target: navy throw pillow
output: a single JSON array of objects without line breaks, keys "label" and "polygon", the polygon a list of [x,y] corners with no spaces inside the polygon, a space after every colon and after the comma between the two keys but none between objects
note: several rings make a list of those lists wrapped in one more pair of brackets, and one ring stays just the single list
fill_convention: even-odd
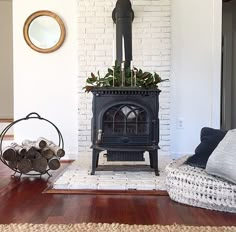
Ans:
[{"label": "navy throw pillow", "polygon": [[195,150],[195,154],[193,156],[189,157],[185,163],[195,167],[206,168],[207,161],[211,154],[220,142],[224,137],[227,132],[228,131],[224,131],[207,127],[203,127],[205,128],[202,128],[200,136],[201,143],[199,144]]}]

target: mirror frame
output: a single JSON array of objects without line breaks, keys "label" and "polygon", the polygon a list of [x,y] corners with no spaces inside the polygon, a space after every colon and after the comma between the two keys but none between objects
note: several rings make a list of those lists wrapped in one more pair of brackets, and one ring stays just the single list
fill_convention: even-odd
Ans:
[{"label": "mirror frame", "polygon": [[[65,31],[65,27],[63,22],[60,17],[56,14],[50,11],[44,10],[39,11],[35,12],[29,16],[26,20],[23,28],[23,32],[24,38],[29,47],[38,52],[43,53],[49,53],[54,51],[60,48],[63,43],[65,39],[66,32]],[[51,17],[56,20],[60,27],[61,34],[59,39],[57,43],[53,46],[49,48],[43,49],[45,48],[40,48],[34,45],[34,43],[30,40],[29,33],[29,27],[33,20],[41,16],[47,16]]]}]

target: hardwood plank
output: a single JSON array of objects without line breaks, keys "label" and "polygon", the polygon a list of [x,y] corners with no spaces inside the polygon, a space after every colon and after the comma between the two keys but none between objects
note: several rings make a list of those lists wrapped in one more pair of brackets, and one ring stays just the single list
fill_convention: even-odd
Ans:
[{"label": "hardwood plank", "polygon": [[57,177],[63,170],[67,167],[68,163],[62,162],[61,168],[53,173],[53,177],[47,180],[47,175],[42,176],[42,178],[34,177],[11,178],[12,170],[0,162],[0,216],[0,223],[73,223],[92,222],[111,223],[115,222],[129,224],[160,224],[164,225],[176,223],[190,225],[209,225],[211,226],[236,225],[236,214],[220,212],[197,208],[180,204],[172,201],[168,196],[156,196],[122,195],[124,194],[117,195],[105,194],[107,195],[79,194],[46,194],[42,193]]},{"label": "hardwood plank", "polygon": [[99,195],[121,195],[119,194],[126,195],[138,195],[147,196],[151,195],[158,196],[168,196],[168,195],[167,191],[161,190],[138,190],[140,191],[134,190],[85,190],[87,189],[79,190],[73,189],[69,190],[59,189],[55,190],[54,188],[53,190],[51,185],[50,187],[44,190],[43,193],[60,194],[85,194],[92,195],[90,194]]}]

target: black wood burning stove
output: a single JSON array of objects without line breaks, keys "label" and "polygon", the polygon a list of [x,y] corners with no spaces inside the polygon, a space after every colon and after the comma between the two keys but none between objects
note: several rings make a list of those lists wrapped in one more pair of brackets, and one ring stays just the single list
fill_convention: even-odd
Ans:
[{"label": "black wood burning stove", "polygon": [[93,113],[92,124],[92,147],[93,151],[92,160],[92,168],[91,175],[95,175],[95,170],[98,165],[99,155],[100,151],[107,151],[107,161],[119,161],[142,160],[144,159],[143,155],[145,151],[149,151],[150,163],[150,167],[154,169],[157,176],[158,174],[158,153],[159,131],[159,120],[158,116],[159,106],[159,89],[146,89],[134,87],[115,87],[111,88],[95,88],[92,90],[93,96],[93,104],[92,109]]},{"label": "black wood burning stove", "polygon": [[[96,167],[98,166],[99,154],[102,151],[107,151],[107,161],[139,161],[144,160],[144,151],[149,152],[150,166],[155,170],[155,174],[158,175],[158,154],[159,132],[159,121],[158,117],[159,105],[159,98],[160,90],[156,88],[151,89],[141,88],[137,80],[137,69],[133,68],[132,57],[132,22],[134,15],[130,0],[117,0],[116,6],[112,14],[113,21],[116,25],[116,62],[120,69],[120,75],[115,75],[116,64],[113,65],[113,84],[106,88],[98,87],[92,87],[93,99],[92,137],[92,147],[93,151],[92,160],[92,168],[91,175],[95,174]],[[121,87],[115,87],[119,78],[118,83],[121,83]],[[128,82],[132,87],[125,86]],[[145,72],[143,78],[147,78]],[[126,82],[126,78],[131,80]]]}]

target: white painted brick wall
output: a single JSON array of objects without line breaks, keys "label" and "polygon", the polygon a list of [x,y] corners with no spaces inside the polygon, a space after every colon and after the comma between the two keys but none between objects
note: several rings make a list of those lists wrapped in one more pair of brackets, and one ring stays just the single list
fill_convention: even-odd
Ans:
[{"label": "white painted brick wall", "polygon": [[[78,0],[78,31],[79,35],[78,44],[79,57],[78,61],[79,63],[78,89],[79,103],[78,101],[79,126],[79,151],[90,151],[91,142],[90,135],[91,126],[90,122],[92,113],[91,110],[92,100],[92,94],[84,93],[83,87],[84,87],[86,78],[93,72],[97,72],[99,70],[102,75],[106,72],[107,68],[112,66],[112,43],[115,32],[115,27],[112,20],[111,15],[117,0]],[[133,36],[133,58],[134,66],[151,72],[156,71],[163,79],[170,78],[170,0],[131,0],[132,5],[135,15],[132,32]],[[160,109],[159,113],[160,123],[160,147],[163,152],[169,152],[170,144],[170,82],[164,82],[159,86],[162,91],[160,97]]]}]

